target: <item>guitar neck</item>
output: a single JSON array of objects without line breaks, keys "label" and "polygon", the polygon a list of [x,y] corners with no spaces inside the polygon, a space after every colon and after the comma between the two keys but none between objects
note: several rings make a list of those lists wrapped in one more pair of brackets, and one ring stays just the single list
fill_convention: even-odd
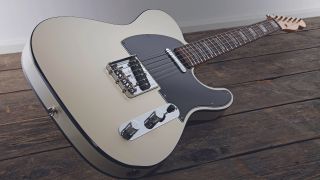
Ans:
[{"label": "guitar neck", "polygon": [[232,30],[210,37],[196,41],[174,49],[174,51],[180,59],[184,65],[188,68],[190,68],[223,54],[256,40],[267,35],[277,31],[281,29],[279,25],[272,19],[267,19],[267,20],[254,24],[242,27]]}]

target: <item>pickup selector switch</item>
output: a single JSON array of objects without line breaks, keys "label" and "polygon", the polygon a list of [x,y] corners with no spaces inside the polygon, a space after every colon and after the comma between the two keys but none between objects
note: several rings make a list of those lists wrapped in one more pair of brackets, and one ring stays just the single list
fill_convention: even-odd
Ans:
[{"label": "pickup selector switch", "polygon": [[180,112],[178,108],[174,104],[168,103],[153,109],[138,116],[121,124],[118,130],[121,137],[129,141],[132,141],[156,129],[165,124],[171,122],[169,121],[178,120],[179,122],[183,122],[179,119]]},{"label": "pickup selector switch", "polygon": [[176,107],[172,104],[167,107],[166,112],[162,113],[155,111],[146,119],[144,123],[146,128],[151,129],[158,123],[163,121],[164,120],[165,120],[167,114],[170,113],[171,113],[176,110]]}]

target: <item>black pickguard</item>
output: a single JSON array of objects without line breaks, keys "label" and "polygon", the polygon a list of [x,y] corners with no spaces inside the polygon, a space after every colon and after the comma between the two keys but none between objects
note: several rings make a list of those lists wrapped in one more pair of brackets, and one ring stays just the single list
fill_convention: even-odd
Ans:
[{"label": "black pickguard", "polygon": [[232,101],[232,96],[230,92],[225,90],[213,90],[206,87],[199,83],[193,75],[191,70],[189,68],[186,73],[182,73],[178,67],[174,63],[169,56],[165,54],[165,49],[168,48],[172,50],[175,48],[184,45],[179,41],[170,37],[159,35],[146,34],[144,35],[138,35],[127,38],[121,42],[130,54],[135,54],[157,82],[161,88],[160,92],[167,102],[175,104],[180,109],[180,119],[184,120],[188,112],[194,108],[199,107],[211,107],[220,108],[225,106]]}]

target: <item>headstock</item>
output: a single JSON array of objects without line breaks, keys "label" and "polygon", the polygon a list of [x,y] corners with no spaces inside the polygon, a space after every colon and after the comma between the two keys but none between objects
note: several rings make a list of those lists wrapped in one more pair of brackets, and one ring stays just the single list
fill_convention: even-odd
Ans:
[{"label": "headstock", "polygon": [[271,15],[273,16],[267,15],[268,20],[269,19],[272,19],[277,22],[280,27],[283,31],[290,32],[294,32],[298,30],[300,30],[306,27],[306,22],[305,24],[304,20],[297,18],[283,16]]}]

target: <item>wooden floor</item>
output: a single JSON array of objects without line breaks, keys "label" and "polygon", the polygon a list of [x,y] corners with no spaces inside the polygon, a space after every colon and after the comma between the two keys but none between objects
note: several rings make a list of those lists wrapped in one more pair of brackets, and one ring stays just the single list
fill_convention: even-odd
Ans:
[{"label": "wooden floor", "polygon": [[[276,33],[213,60],[196,69],[196,74],[205,84],[216,87],[227,87],[232,91],[235,97],[234,103],[224,116],[214,121],[198,123],[190,123],[185,130],[181,139],[174,151],[150,179],[271,179],[320,179],[320,17],[307,19],[308,28],[300,32],[287,34],[283,33]],[[0,179],[112,179],[98,172],[84,161],[67,141],[46,113],[25,79],[21,69],[20,60],[20,53],[16,54],[0,55]],[[191,42],[218,32],[214,31],[186,34],[186,39]]]}]

